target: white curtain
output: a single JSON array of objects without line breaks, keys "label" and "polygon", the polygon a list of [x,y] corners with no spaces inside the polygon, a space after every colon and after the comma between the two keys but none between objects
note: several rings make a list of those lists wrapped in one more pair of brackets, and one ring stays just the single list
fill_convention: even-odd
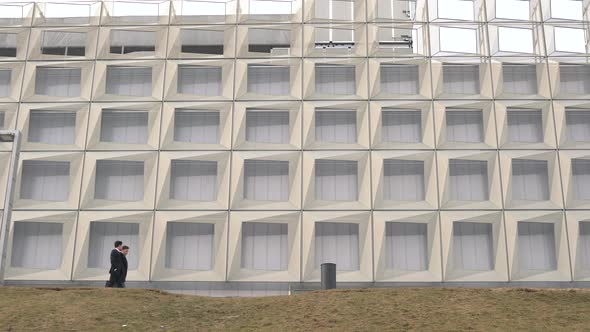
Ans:
[{"label": "white curtain", "polygon": [[290,48],[291,39],[290,30],[269,29],[259,28],[248,28],[248,52],[256,52],[271,53],[273,48]]},{"label": "white curtain", "polygon": [[221,67],[182,65],[178,67],[178,93],[205,96],[217,96],[221,95],[222,69]]},{"label": "white curtain", "polygon": [[567,134],[568,140],[575,142],[590,142],[590,110],[574,110],[566,108],[566,122]]},{"label": "white curtain", "polygon": [[108,94],[129,96],[146,97],[152,95],[152,67],[128,67],[107,65],[106,93]]},{"label": "white curtain", "polygon": [[326,263],[335,263],[337,271],[356,271],[360,269],[359,258],[359,224],[352,223],[315,222],[315,266],[319,269],[321,264]]},{"label": "white curtain", "polygon": [[352,21],[353,19],[354,2],[350,0],[316,0],[315,3],[315,17],[317,18],[344,21]]},{"label": "white curtain", "polygon": [[214,225],[207,223],[173,222],[168,222],[166,230],[166,258],[165,265],[167,269],[188,270],[211,270],[213,265],[214,258]]},{"label": "white curtain", "polygon": [[380,69],[380,77],[381,91],[384,92],[394,94],[403,94],[414,95],[419,93],[419,65],[381,64]]},{"label": "white curtain", "polygon": [[358,198],[358,161],[336,160],[320,160],[315,160],[315,199],[319,200],[334,201],[356,201]]},{"label": "white curtain", "polygon": [[387,222],[385,238],[386,244],[386,260],[388,269],[400,271],[423,271],[428,269],[428,261],[427,224],[423,223],[393,222]]},{"label": "white curtain", "polygon": [[59,269],[62,264],[62,257],[63,223],[35,222],[14,222],[14,228],[13,243],[11,261],[11,267],[34,269],[51,270]]},{"label": "white curtain", "polygon": [[555,270],[557,266],[554,230],[554,223],[526,222],[518,222],[518,246],[520,270],[531,270],[546,271]]},{"label": "white curtain", "polygon": [[424,161],[385,159],[383,162],[383,196],[384,200],[399,201],[424,201],[425,195]]},{"label": "white curtain", "polygon": [[289,161],[253,160],[249,159],[244,161],[244,199],[260,201],[287,201],[289,198]]},{"label": "white curtain", "polygon": [[538,201],[547,200],[549,199],[548,176],[548,170],[547,161],[540,160],[512,159],[512,196],[515,200]]},{"label": "white curtain", "polygon": [[138,266],[138,256],[141,251],[139,237],[139,224],[126,222],[98,222],[92,221],[90,225],[88,252],[88,268],[94,268],[103,269],[106,274],[110,267],[110,253],[114,246],[114,242],[118,240],[122,241],[124,245],[130,246],[130,252],[127,257],[129,270],[136,270]]},{"label": "white curtain", "polygon": [[288,262],[289,258],[288,249],[288,224],[282,223],[243,222],[242,228],[241,268],[251,270],[280,271],[284,271],[288,269]]},{"label": "white curtain", "polygon": [[36,68],[35,83],[35,94],[40,95],[67,97],[73,97],[80,96],[81,68],[40,67],[40,66]]},{"label": "white curtain", "polygon": [[171,160],[170,199],[185,201],[215,201],[217,194],[217,161],[182,160]]},{"label": "white curtain", "polygon": [[353,95],[356,93],[356,89],[355,66],[343,65],[337,65],[315,64],[315,87],[316,93],[339,95]]},{"label": "white curtain", "polygon": [[542,112],[541,110],[522,110],[508,109],[507,116],[510,142],[534,143],[543,142],[543,135]]},{"label": "white curtain", "polygon": [[483,201],[488,200],[488,180],[487,161],[451,159],[449,162],[449,169],[451,200],[466,201]]},{"label": "white curtain", "polygon": [[590,270],[590,221],[581,221],[579,224],[579,241],[580,245],[579,246],[581,266],[583,270]]},{"label": "white curtain", "polygon": [[537,94],[537,82],[536,65],[508,64],[503,64],[503,91],[507,93],[520,94]]},{"label": "white curtain", "polygon": [[69,190],[70,162],[64,161],[29,160],[24,160],[22,164],[22,172],[20,198],[41,201],[66,201],[69,196]]},{"label": "white curtain", "polygon": [[284,144],[289,143],[290,130],[289,123],[289,111],[275,111],[253,110],[247,109],[246,114],[246,141],[252,142],[265,143]]},{"label": "white curtain", "polygon": [[382,140],[385,142],[410,143],[420,143],[422,140],[422,129],[421,110],[388,109],[384,108],[382,111]]},{"label": "white curtain", "polygon": [[447,109],[446,114],[447,136],[447,141],[451,142],[474,143],[480,143],[484,141],[483,115],[481,110],[469,110]]},{"label": "white curtain", "polygon": [[83,32],[52,31],[51,31],[42,31],[42,41],[41,52],[44,54],[69,55],[84,55],[87,35],[87,33]]},{"label": "white curtain", "polygon": [[101,117],[101,130],[100,141],[103,142],[119,143],[124,144],[146,144],[148,139],[148,112],[115,110],[103,110]]},{"label": "white curtain", "polygon": [[574,186],[575,198],[578,200],[590,200],[590,160],[586,159],[572,159],[572,182]]},{"label": "white curtain", "polygon": [[219,132],[220,116],[218,111],[195,111],[178,109],[175,111],[174,126],[174,141],[181,142],[186,142],[204,144],[214,144],[218,143],[219,137]]},{"label": "white curtain", "polygon": [[102,160],[98,160],[96,164],[95,195],[95,199],[99,199],[115,201],[138,201],[143,200],[144,192],[144,161],[138,161]]},{"label": "white curtain", "polygon": [[110,39],[111,53],[124,54],[135,52],[150,51],[155,51],[156,32],[152,31],[119,30],[111,30],[110,35]]},{"label": "white curtain", "polygon": [[248,65],[247,80],[247,92],[268,95],[290,95],[290,66],[260,65]]},{"label": "white curtain", "polygon": [[443,72],[444,92],[450,94],[479,94],[480,90],[479,77],[479,65],[465,65],[461,64],[459,65],[443,64]]},{"label": "white curtain", "polygon": [[315,116],[315,140],[321,142],[338,143],[349,144],[357,142],[356,114],[356,110],[326,110],[316,109]]},{"label": "white curtain", "polygon": [[315,39],[316,47],[323,47],[330,42],[338,44],[354,44],[354,29],[346,28],[339,28],[327,27],[315,26]]},{"label": "white curtain", "polygon": [[453,257],[454,267],[464,270],[483,271],[494,270],[492,223],[466,222],[453,222]]},{"label": "white curtain", "polygon": [[75,143],[76,112],[64,112],[42,111],[32,110],[30,114],[28,136],[28,141],[37,143],[66,145]]},{"label": "white curtain", "polygon": [[16,48],[17,40],[17,34],[15,33],[0,33],[0,48]]},{"label": "white curtain", "polygon": [[9,69],[0,69],[0,97],[6,97],[10,96],[11,90],[11,70]]},{"label": "white curtain", "polygon": [[560,93],[577,94],[590,94],[590,65],[571,65],[561,64],[559,68],[560,68]]}]

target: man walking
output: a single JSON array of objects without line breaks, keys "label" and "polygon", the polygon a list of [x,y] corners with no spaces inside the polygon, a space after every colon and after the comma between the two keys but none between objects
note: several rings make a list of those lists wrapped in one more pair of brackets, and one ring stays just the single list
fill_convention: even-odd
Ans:
[{"label": "man walking", "polygon": [[123,248],[123,242],[118,240],[114,244],[115,248],[111,251],[110,256],[110,261],[111,265],[109,270],[110,278],[107,282],[106,287],[122,288],[121,283],[121,277],[124,266],[123,260],[126,260],[122,252]]},{"label": "man walking", "polygon": [[129,253],[129,246],[124,245],[121,252],[122,254],[122,268],[121,273],[120,284],[121,288],[125,288],[126,286],[125,285],[128,268],[128,262],[126,257]]}]

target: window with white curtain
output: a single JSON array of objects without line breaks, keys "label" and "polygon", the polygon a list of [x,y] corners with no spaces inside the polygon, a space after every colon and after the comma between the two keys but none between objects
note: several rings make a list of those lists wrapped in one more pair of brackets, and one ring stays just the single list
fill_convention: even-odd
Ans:
[{"label": "window with white curtain", "polygon": [[356,83],[355,66],[346,65],[315,64],[315,87],[316,93],[338,95],[354,95],[356,91]]},{"label": "window with white curtain", "polygon": [[218,111],[200,111],[184,109],[176,109],[174,117],[174,141],[181,142],[185,142],[201,144],[217,144],[219,141],[219,135],[220,115]]},{"label": "window with white curtain", "polygon": [[466,222],[453,222],[453,257],[454,267],[462,270],[481,271],[488,271],[494,269],[493,241],[492,227],[492,223]]},{"label": "window with white curtain", "polygon": [[219,96],[222,92],[221,82],[222,82],[222,67],[205,66],[179,65],[178,70],[178,83],[177,85],[178,93],[205,96]]},{"label": "window with white curtain", "polygon": [[87,32],[50,31],[46,30],[42,31],[41,42],[41,54],[50,55],[77,56],[85,56],[85,48],[87,37]]},{"label": "window with white curtain", "polygon": [[208,223],[171,222],[166,223],[166,255],[165,266],[167,269],[186,270],[198,270],[207,271],[212,269],[214,258],[214,224]]},{"label": "window with white curtain", "polygon": [[124,30],[111,30],[110,35],[110,54],[125,54],[137,52],[151,52],[155,51],[156,32],[152,31]]},{"label": "window with white curtain", "polygon": [[444,85],[443,89],[445,93],[452,94],[480,94],[479,65],[453,64],[443,64],[443,81]]},{"label": "window with white curtain", "polygon": [[524,110],[512,109],[507,109],[507,119],[510,142],[527,143],[536,143],[543,142],[543,128],[542,111],[538,109],[528,109]]},{"label": "window with white curtain", "polygon": [[248,52],[267,53],[272,53],[282,50],[289,49],[291,40],[290,30],[269,29],[259,28],[248,28]]},{"label": "window with white curtain", "polygon": [[423,223],[405,222],[387,222],[385,238],[386,246],[386,255],[387,269],[399,271],[423,271],[428,269],[428,249],[427,224]]},{"label": "window with white curtain", "polygon": [[559,68],[560,70],[560,93],[577,94],[590,94],[590,65],[582,65],[560,64]]},{"label": "window with white curtain", "polygon": [[569,141],[576,142],[590,142],[590,110],[577,110],[571,109],[566,108],[565,112],[566,116],[566,121],[567,137]]},{"label": "window with white curtain", "polygon": [[315,266],[319,269],[322,263],[335,263],[338,271],[356,271],[360,269],[359,244],[359,224],[354,223],[315,222]]},{"label": "window with white curtain", "polygon": [[217,161],[184,160],[171,160],[170,199],[185,201],[215,201],[217,194]]},{"label": "window with white curtain", "polygon": [[28,142],[37,143],[64,145],[76,143],[75,142],[76,112],[59,112],[39,110],[31,110],[29,119]]},{"label": "window with white curtain", "polygon": [[216,55],[222,55],[224,52],[224,31],[216,30],[190,29],[181,29],[180,32],[181,48],[181,52],[186,53],[196,53]]},{"label": "window with white curtain", "polygon": [[17,53],[17,33],[0,33],[0,57],[16,57]]},{"label": "window with white curtain", "polygon": [[528,222],[518,222],[518,250],[520,269],[525,271],[529,270],[540,271],[547,271],[556,270],[557,265],[554,230],[554,223]]},{"label": "window with white curtain", "polygon": [[106,142],[124,144],[146,144],[148,140],[148,112],[138,111],[108,110],[103,110],[101,116],[101,123],[100,142]]},{"label": "window with white curtain", "polygon": [[488,188],[488,178],[487,161],[472,160],[450,159],[449,164],[450,194],[451,200],[466,201],[484,201],[489,199]]},{"label": "window with white curtain", "polygon": [[290,130],[289,123],[289,111],[267,111],[263,110],[247,109],[246,114],[246,141],[260,143],[285,144],[289,143]]},{"label": "window with white curtain", "polygon": [[425,195],[424,162],[417,160],[407,160],[385,159],[383,162],[383,199],[393,201],[424,201]]},{"label": "window with white curtain", "polygon": [[126,257],[128,261],[128,270],[137,270],[139,258],[138,256],[141,251],[139,235],[139,224],[128,222],[100,222],[92,221],[90,225],[88,252],[88,268],[97,268],[102,270],[106,273],[110,266],[110,253],[114,248],[114,242],[120,240],[126,245],[130,247],[130,254]]},{"label": "window with white curtain", "polygon": [[385,142],[408,143],[420,143],[422,140],[422,116],[420,110],[393,109],[383,108],[382,111],[382,140]]},{"label": "window with white curtain", "polygon": [[350,48],[354,47],[354,29],[348,28],[338,28],[327,26],[324,27],[320,26],[315,26],[314,30],[315,42],[315,48],[326,48],[330,47],[343,48]]},{"label": "window with white curtain", "polygon": [[70,163],[66,161],[30,160],[24,160],[22,163],[22,169],[20,198],[25,199],[41,201],[51,201],[58,202],[67,200],[69,196],[69,189]]},{"label": "window with white curtain", "polygon": [[28,222],[15,222],[14,225],[13,243],[11,261],[11,267],[21,268],[47,270],[53,270],[58,269],[62,266],[63,244],[63,223],[37,222]]},{"label": "window with white curtain", "polygon": [[358,198],[358,161],[320,159],[315,161],[315,199],[319,200],[334,201],[356,201]]},{"label": "window with white curtain", "polygon": [[96,165],[95,192],[94,198],[113,201],[139,201],[143,200],[144,192],[144,161],[104,160],[97,160]]},{"label": "window with white curtain", "polygon": [[447,141],[461,143],[480,143],[484,141],[483,111],[479,110],[451,109],[446,110]]},{"label": "window with white curtain", "polygon": [[244,199],[260,201],[288,201],[289,197],[289,161],[263,160],[258,160],[248,159],[244,161]]},{"label": "window with white curtain", "polygon": [[106,72],[106,93],[108,94],[128,96],[145,97],[152,95],[152,67],[133,67],[108,65]]},{"label": "window with white curtain", "polygon": [[590,270],[590,221],[579,221],[579,245],[581,266],[583,270]]},{"label": "window with white curtain", "polygon": [[288,249],[288,223],[283,223],[244,222],[242,225],[241,269],[268,271],[284,271],[288,269],[288,262],[289,258]]},{"label": "window with white curtain", "polygon": [[549,200],[548,175],[548,168],[547,161],[542,160],[512,159],[512,196],[514,200],[537,201]]},{"label": "window with white curtain", "polygon": [[381,91],[386,93],[397,94],[414,95],[419,93],[419,65],[395,64],[380,64],[380,77]]},{"label": "window with white curtain", "polygon": [[507,93],[520,94],[537,94],[537,80],[536,65],[510,64],[503,64],[503,91]]},{"label": "window with white curtain", "polygon": [[48,67],[39,66],[36,68],[35,83],[35,94],[40,95],[67,97],[75,97],[80,96],[81,68]]},{"label": "window with white curtain", "polygon": [[249,64],[247,71],[247,90],[249,93],[253,93],[265,95],[273,95],[278,96],[290,94],[290,66],[264,65],[259,65]]},{"label": "window with white curtain", "polygon": [[356,125],[357,115],[355,110],[339,110],[317,109],[315,112],[315,138],[317,142],[351,144],[357,142],[357,129]]},{"label": "window with white curtain", "polygon": [[315,3],[315,17],[323,19],[346,21],[352,21],[354,16],[354,1],[348,0],[316,0]]},{"label": "window with white curtain", "polygon": [[0,130],[6,129],[4,128],[5,124],[5,112],[0,111]]},{"label": "window with white curtain", "polygon": [[577,200],[590,200],[590,159],[572,159],[572,183],[574,186],[574,195]]},{"label": "window with white curtain", "polygon": [[6,97],[10,96],[11,90],[11,83],[12,71],[9,69],[0,69],[0,97]]}]

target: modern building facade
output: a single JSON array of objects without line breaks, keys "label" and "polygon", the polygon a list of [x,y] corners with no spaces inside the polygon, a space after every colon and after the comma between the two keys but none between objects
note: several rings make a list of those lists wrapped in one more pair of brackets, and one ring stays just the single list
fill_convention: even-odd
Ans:
[{"label": "modern building facade", "polygon": [[[319,266],[326,261],[338,264],[338,281],[357,285],[442,284],[512,284],[588,285],[590,280],[590,65],[588,1],[560,0],[427,0],[176,0],[164,1],[0,2],[0,129],[19,129],[23,138],[7,242],[5,283],[99,283],[107,278],[109,251],[117,238],[131,245],[129,281],[139,285],[188,290],[209,295],[257,295],[286,293],[291,285],[303,286],[320,281]],[[0,186],[7,187],[10,144],[0,143]]]}]

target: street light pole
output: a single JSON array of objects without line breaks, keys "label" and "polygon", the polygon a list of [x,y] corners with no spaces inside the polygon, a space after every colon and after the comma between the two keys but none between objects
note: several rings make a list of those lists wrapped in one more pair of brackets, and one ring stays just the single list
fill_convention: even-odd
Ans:
[{"label": "street light pole", "polygon": [[18,166],[18,162],[20,150],[20,133],[18,130],[0,131],[0,143],[5,142],[12,142],[12,149],[9,167],[3,213],[2,216],[2,221],[0,224],[0,285],[4,283],[4,277],[7,249],[7,240],[10,227],[11,216],[13,201],[13,194],[16,183],[16,171]]}]

